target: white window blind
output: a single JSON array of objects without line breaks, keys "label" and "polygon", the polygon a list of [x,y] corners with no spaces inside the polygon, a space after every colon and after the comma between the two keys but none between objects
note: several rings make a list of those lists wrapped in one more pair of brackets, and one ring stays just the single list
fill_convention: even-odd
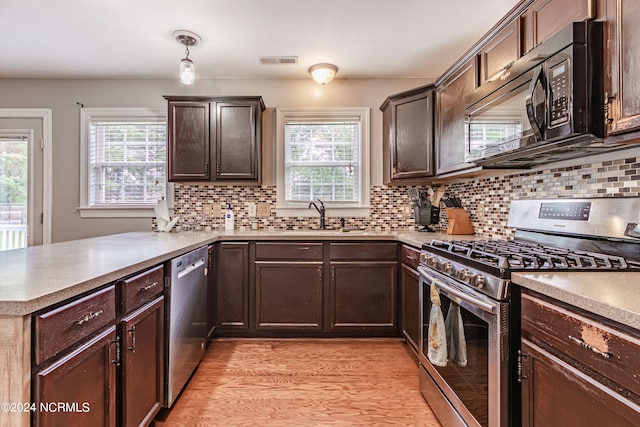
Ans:
[{"label": "white window blind", "polygon": [[143,119],[112,119],[90,118],[88,132],[88,190],[89,206],[140,205],[152,205],[166,195],[166,122],[157,118]]},{"label": "white window blind", "polygon": [[518,120],[505,120],[501,121],[471,121],[468,138],[470,147],[474,150],[482,149],[507,142],[521,137],[522,133],[522,122]]},{"label": "white window blind", "polygon": [[341,204],[360,203],[360,158],[361,124],[359,120],[338,120],[334,121],[286,121],[284,132],[285,198],[286,202],[302,202],[319,199],[329,203],[337,201]]}]

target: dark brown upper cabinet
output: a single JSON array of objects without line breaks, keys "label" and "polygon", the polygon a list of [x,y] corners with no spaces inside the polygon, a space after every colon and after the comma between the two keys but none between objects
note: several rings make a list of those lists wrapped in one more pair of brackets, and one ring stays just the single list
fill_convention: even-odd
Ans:
[{"label": "dark brown upper cabinet", "polygon": [[510,23],[497,35],[479,51],[480,84],[497,79],[517,60],[519,59],[522,53],[521,44],[521,19],[515,19]]},{"label": "dark brown upper cabinet", "polygon": [[524,51],[527,52],[547,39],[571,23],[595,18],[596,14],[596,0],[536,0],[527,9],[522,18],[524,43]]},{"label": "dark brown upper cabinet", "polygon": [[[640,78],[640,28],[640,3],[636,0],[617,0],[607,2],[605,40],[607,63],[605,67],[605,86],[607,102],[605,109],[607,117],[607,130],[609,135],[616,135],[633,131],[640,132],[640,86],[638,82]],[[625,139],[630,136],[636,138],[640,137],[640,133],[625,135]]]},{"label": "dark brown upper cabinet", "polygon": [[475,90],[477,81],[476,58],[475,56],[438,85],[437,94],[437,174],[440,175],[467,169],[476,166],[465,162],[465,109],[466,105],[464,101],[468,94]]},{"label": "dark brown upper cabinet", "polygon": [[259,183],[261,176],[260,172],[261,134],[262,112],[265,108],[262,97],[207,97],[165,96],[168,102],[168,169],[169,181],[203,181],[214,182],[218,181],[229,182],[233,181]]},{"label": "dark brown upper cabinet", "polygon": [[207,181],[211,180],[210,169],[210,136],[209,128],[210,106],[209,102],[179,101],[170,100],[168,112],[168,171],[169,181]]},{"label": "dark brown upper cabinet", "polygon": [[433,145],[434,94],[434,85],[429,85],[388,97],[380,108],[383,113],[383,157],[384,169],[383,174],[384,184],[405,184],[422,180],[434,176]]}]

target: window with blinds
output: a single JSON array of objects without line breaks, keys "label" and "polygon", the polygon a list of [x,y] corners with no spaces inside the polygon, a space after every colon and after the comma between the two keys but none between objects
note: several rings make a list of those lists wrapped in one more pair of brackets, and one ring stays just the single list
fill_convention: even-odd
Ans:
[{"label": "window with blinds", "polygon": [[292,121],[285,122],[284,137],[284,165],[285,199],[287,203],[304,202],[319,199],[329,203],[336,202],[343,204],[357,204],[360,200],[360,157],[361,124],[359,120],[313,121]]},{"label": "window with blinds", "polygon": [[151,205],[166,196],[166,120],[152,116],[148,120],[137,118],[96,118],[89,119],[87,140],[88,148],[88,191],[89,207],[128,205]]},{"label": "window with blinds", "polygon": [[309,202],[318,199],[324,201],[330,215],[357,216],[369,216],[370,186],[369,144],[370,132],[370,110],[366,107],[310,107],[308,108],[276,108],[276,216],[287,217],[301,217],[318,215],[315,211],[309,210]]}]

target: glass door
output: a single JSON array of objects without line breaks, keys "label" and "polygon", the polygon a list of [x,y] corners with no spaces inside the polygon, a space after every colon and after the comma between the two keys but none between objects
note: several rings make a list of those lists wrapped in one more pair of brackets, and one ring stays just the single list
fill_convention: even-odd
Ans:
[{"label": "glass door", "polygon": [[28,208],[28,140],[26,136],[0,135],[0,251],[26,247],[27,243]]}]

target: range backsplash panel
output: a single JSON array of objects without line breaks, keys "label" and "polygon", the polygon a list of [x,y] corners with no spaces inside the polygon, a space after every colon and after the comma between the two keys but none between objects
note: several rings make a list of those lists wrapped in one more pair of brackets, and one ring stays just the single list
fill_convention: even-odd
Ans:
[{"label": "range backsplash panel", "polygon": [[[460,198],[474,225],[475,234],[483,238],[513,238],[513,230],[506,227],[510,202],[515,199],[552,198],[629,197],[640,196],[640,158],[632,157],[617,160],[586,164],[570,167],[521,172],[510,174],[462,181],[446,185],[447,192]],[[177,225],[177,230],[224,230],[224,217],[211,212],[211,205],[222,206],[229,202],[234,208],[235,228],[239,230],[249,230],[254,219],[258,219],[259,229],[275,230],[317,228],[319,221],[317,215],[301,218],[284,218],[275,216],[276,186],[225,186],[202,184],[185,184],[175,183],[175,214],[181,217]],[[348,228],[365,228],[372,231],[417,230],[407,186],[375,186],[370,188],[371,210],[368,218],[345,218]],[[247,203],[268,204],[271,210],[269,217],[252,218],[248,216]],[[437,230],[445,230],[447,226],[446,211],[441,203],[441,220],[439,225],[431,227]],[[327,227],[339,228],[339,218],[327,216]]]}]

